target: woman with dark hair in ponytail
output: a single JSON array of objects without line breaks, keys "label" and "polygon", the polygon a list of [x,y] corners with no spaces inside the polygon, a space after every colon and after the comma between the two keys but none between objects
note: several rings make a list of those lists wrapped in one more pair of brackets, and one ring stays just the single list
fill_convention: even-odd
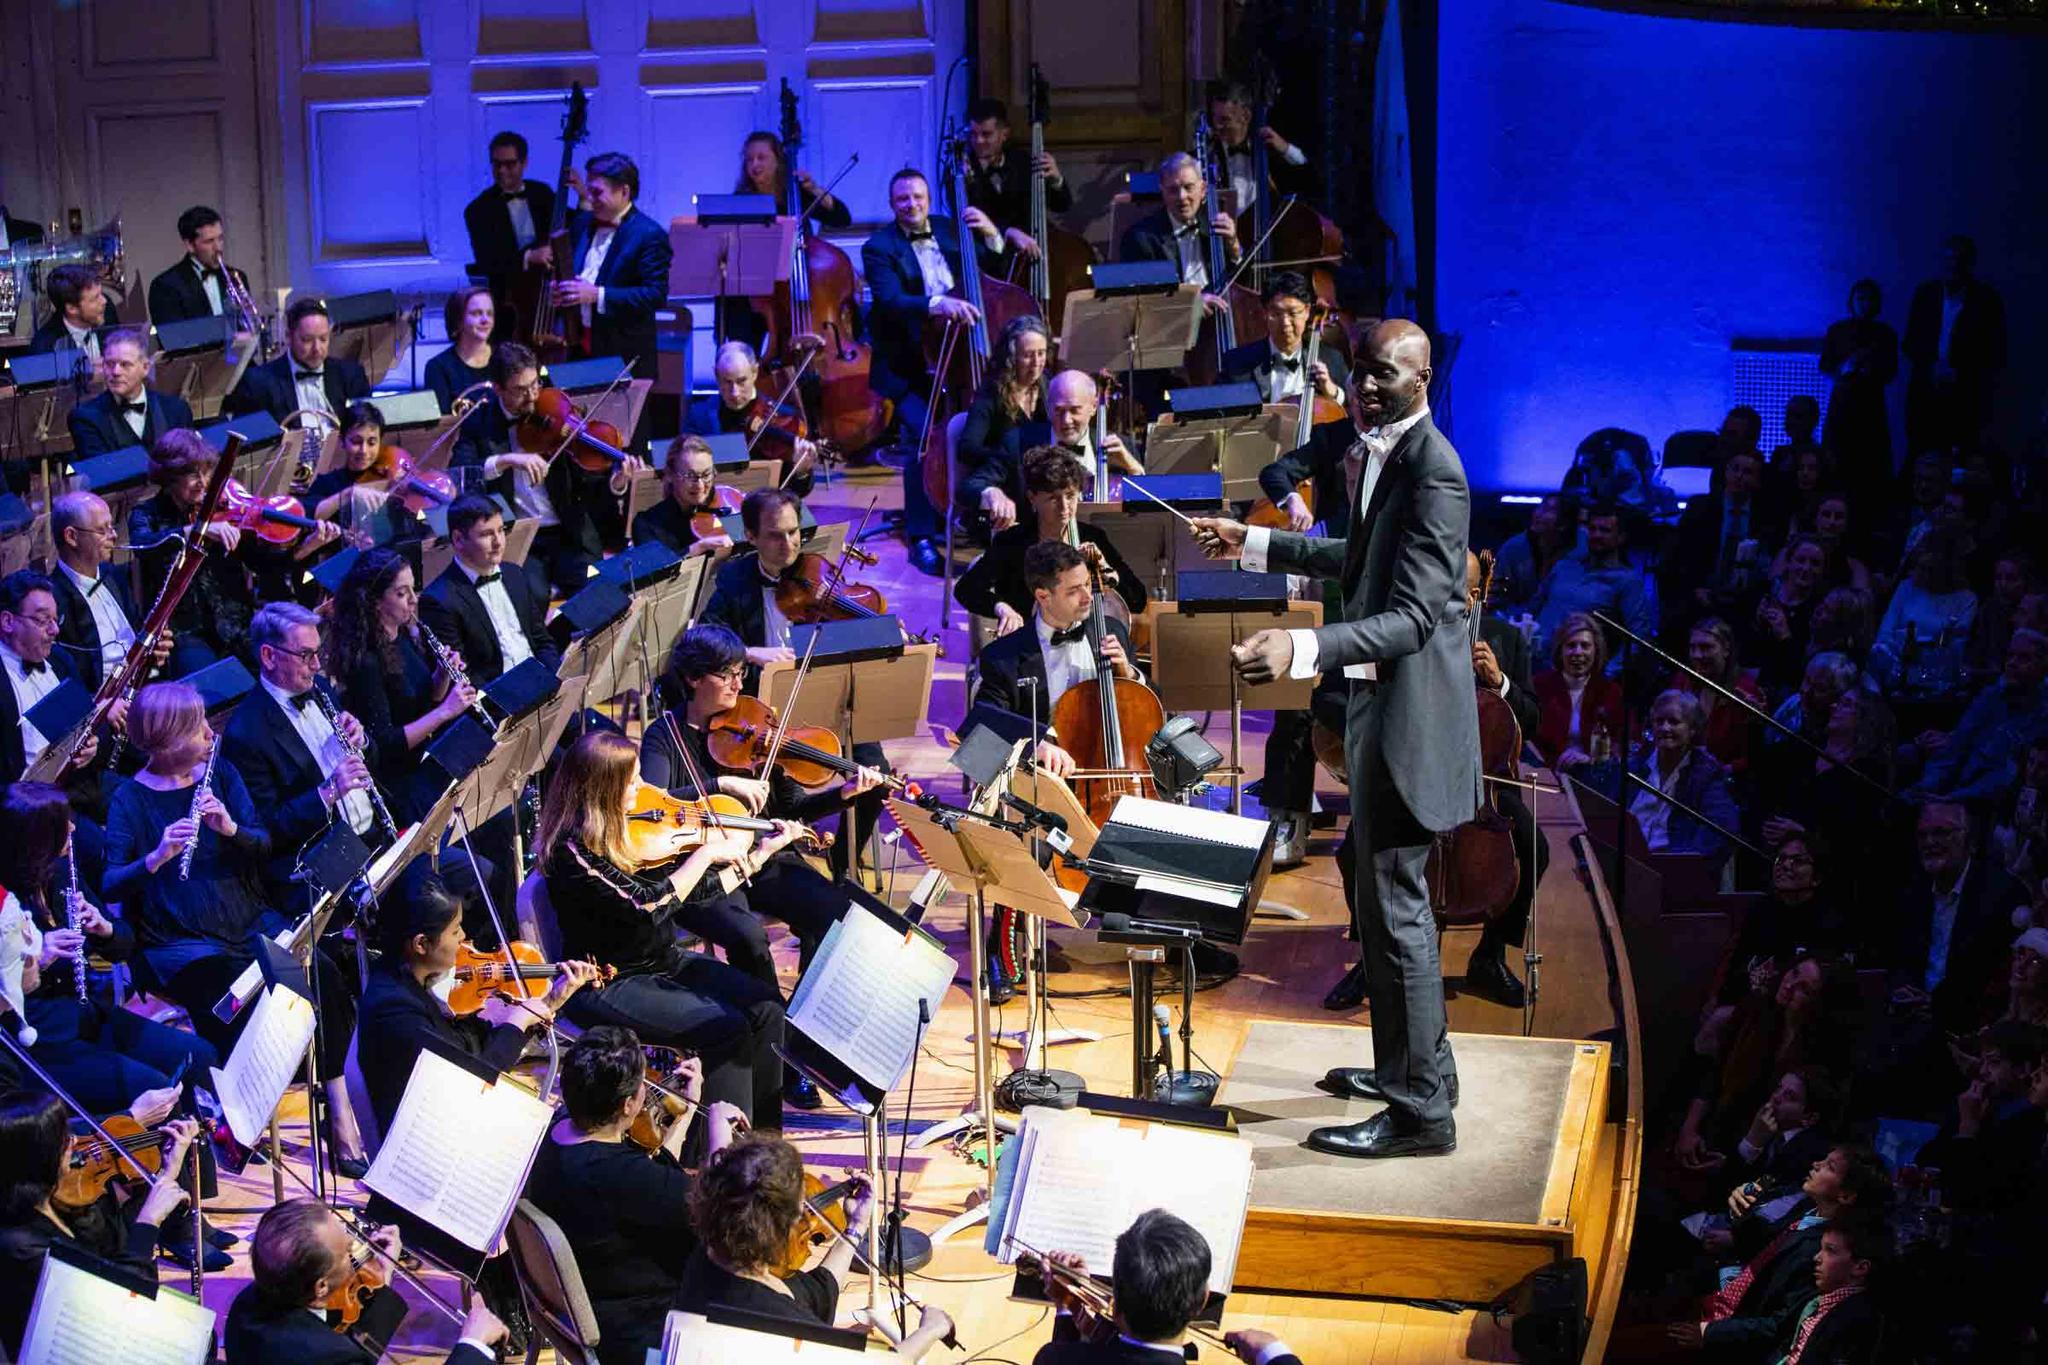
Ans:
[{"label": "woman with dark hair in ponytail", "polygon": [[[17,1094],[0,1100],[0,1357],[17,1360],[45,1256],[54,1243],[79,1248],[152,1282],[156,1276],[153,1254],[161,1226],[187,1199],[174,1179],[161,1179],[127,1211],[115,1209],[110,1194],[81,1209],[56,1206],[54,1198],[71,1133],[68,1110],[54,1096]],[[191,1120],[174,1120],[165,1126],[173,1137],[164,1154],[164,1170],[179,1169],[199,1131]]]}]

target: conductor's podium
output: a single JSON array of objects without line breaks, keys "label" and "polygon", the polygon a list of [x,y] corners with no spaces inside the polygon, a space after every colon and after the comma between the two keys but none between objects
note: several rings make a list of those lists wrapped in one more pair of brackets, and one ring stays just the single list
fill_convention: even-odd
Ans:
[{"label": "conductor's podium", "polygon": [[1383,1106],[1335,1097],[1315,1087],[1328,1068],[1369,1064],[1372,1032],[1362,1026],[1258,1022],[1251,1024],[1216,1102],[1235,1109],[1240,1132],[1255,1144],[1253,1187],[1235,1278],[1236,1288],[1378,1297],[1488,1302],[1537,1268],[1589,1252],[1606,1229],[1593,1227],[1611,1190],[1615,1127],[1606,1123],[1610,1055],[1606,1043],[1472,1034],[1452,1035],[1461,1087],[1456,1150],[1445,1156],[1370,1160],[1325,1155],[1300,1145],[1312,1128],[1363,1121]]}]

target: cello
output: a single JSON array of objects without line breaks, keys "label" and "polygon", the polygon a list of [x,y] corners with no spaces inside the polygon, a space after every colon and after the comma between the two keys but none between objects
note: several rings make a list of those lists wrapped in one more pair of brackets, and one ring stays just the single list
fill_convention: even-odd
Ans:
[{"label": "cello", "polygon": [[545,363],[558,361],[587,345],[579,309],[560,309],[553,303],[553,284],[574,277],[567,223],[567,193],[571,181],[575,147],[588,138],[588,101],[580,80],[572,85],[562,123],[561,152],[553,209],[544,241],[552,256],[551,266],[529,266],[509,289],[505,307],[519,320],[515,333]]},{"label": "cello", "polygon": [[1093,589],[1086,635],[1097,662],[1097,676],[1068,688],[1053,705],[1051,721],[1063,747],[1078,765],[1071,783],[1089,818],[1099,826],[1106,822],[1120,797],[1156,795],[1149,768],[1143,765],[1144,751],[1166,720],[1160,699],[1143,682],[1117,677],[1103,657],[1103,643],[1107,630],[1103,599],[1106,590],[1099,558],[1090,558],[1090,572]]},{"label": "cello", "polygon": [[[1440,924],[1475,924],[1497,917],[1511,905],[1520,885],[1520,866],[1510,822],[1496,807],[1493,784],[1487,784],[1487,795],[1473,819],[1434,836],[1424,872],[1433,910]],[[1505,699],[1475,683],[1475,699],[1478,710],[1482,772],[1487,776],[1520,781],[1519,757],[1522,741],[1519,724]],[[1479,576],[1471,616],[1471,638],[1476,644],[1485,601],[1490,593],[1494,563],[1491,550],[1478,552]]]}]

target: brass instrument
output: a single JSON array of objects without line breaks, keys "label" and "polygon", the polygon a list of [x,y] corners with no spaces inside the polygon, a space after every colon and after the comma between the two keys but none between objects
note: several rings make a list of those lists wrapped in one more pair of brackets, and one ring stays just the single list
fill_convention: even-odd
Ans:
[{"label": "brass instrument", "polygon": [[119,214],[100,228],[65,239],[23,243],[0,252],[0,332],[11,331],[18,317],[21,300],[19,292],[24,276],[27,281],[27,294],[31,300],[40,292],[45,269],[64,264],[84,264],[93,267],[103,285],[119,290],[125,285],[125,251]]},{"label": "brass instrument", "polygon": [[87,954],[82,929],[82,915],[83,895],[80,884],[74,836],[67,840],[66,850],[69,867],[69,883],[65,893],[68,927],[82,936],[73,956],[76,997],[81,1006],[88,1003],[89,990]]},{"label": "brass instrument", "polygon": [[189,817],[195,824],[193,837],[180,854],[179,880],[189,880],[202,826],[201,803],[211,793],[214,772],[221,745],[221,734],[216,733],[200,777],[195,785]]},{"label": "brass instrument", "polygon": [[[451,686],[468,686],[466,665],[460,655],[438,638],[424,622],[417,619],[414,623],[418,639],[435,659],[442,670],[450,677]],[[485,707],[480,693],[470,704],[470,709],[489,733],[495,737],[498,731],[498,722]]]},{"label": "brass instrument", "polygon": [[[317,685],[311,690],[318,706],[327,719],[344,754],[348,757],[362,760],[367,768],[367,759],[362,750],[354,743],[340,724],[340,716],[332,702]],[[396,841],[398,828],[373,777],[365,789],[372,804],[378,824],[388,839]]]},{"label": "brass instrument", "polygon": [[259,359],[267,359],[274,352],[268,324],[237,273],[223,259],[219,267],[223,283],[222,287],[224,311],[232,319],[236,333],[251,335],[259,340]]}]

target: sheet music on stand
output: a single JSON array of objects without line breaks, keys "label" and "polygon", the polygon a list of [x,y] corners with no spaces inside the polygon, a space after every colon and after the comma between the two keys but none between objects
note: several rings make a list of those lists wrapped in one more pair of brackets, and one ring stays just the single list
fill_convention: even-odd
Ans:
[{"label": "sheet music on stand", "polygon": [[1134,872],[1135,885],[1096,873],[1083,893],[1079,904],[1096,914],[1125,913],[1135,918],[1193,926],[1206,936],[1234,944],[1242,942],[1252,909],[1256,906],[1271,870],[1275,829],[1270,822],[1194,807],[1129,796],[1121,797],[1098,834],[1092,857]]},{"label": "sheet music on stand", "polygon": [[478,1253],[495,1254],[536,1155],[554,1112],[522,1084],[496,1077],[470,1059],[457,1057],[432,1041],[418,1057],[392,1123],[362,1184]]},{"label": "sheet music on stand", "polygon": [[1212,1262],[1208,1288],[1225,1295],[1231,1288],[1251,1191],[1253,1151],[1250,1139],[1171,1125],[1129,1121],[1084,1110],[1033,1106],[1024,1109],[1018,1137],[1004,1149],[984,1248],[1004,1264],[1014,1264],[1023,1250],[1078,1252],[1090,1266],[1105,1267],[1113,1263],[1115,1240],[1141,1212],[1161,1207],[1195,1226],[1209,1244]]},{"label": "sheet music on stand", "polygon": [[[844,1329],[714,1305],[706,1315],[671,1309],[665,1322],[658,1358],[662,1365],[759,1365],[763,1362],[793,1359],[801,1363],[864,1358],[869,1334],[859,1329]],[[877,1359],[896,1359],[893,1353]]]},{"label": "sheet music on stand", "polygon": [[202,1365],[212,1359],[217,1315],[191,1296],[162,1285],[134,1283],[118,1269],[63,1242],[53,1242],[41,1268],[19,1355],[19,1365]]},{"label": "sheet music on stand", "polygon": [[294,991],[272,984],[260,993],[250,1017],[224,1066],[212,1069],[213,1089],[235,1141],[248,1149],[256,1149],[285,1090],[294,1082],[315,1033],[316,1017],[312,1002]]},{"label": "sheet music on stand", "polygon": [[919,1000],[928,1007],[927,1018],[935,1020],[958,967],[949,952],[926,931],[861,894],[827,932],[791,998],[785,1021],[794,1061],[800,1066],[812,1061],[826,1061],[820,1080],[858,1112],[867,1112],[902,1081],[915,1062],[920,1026]]}]

